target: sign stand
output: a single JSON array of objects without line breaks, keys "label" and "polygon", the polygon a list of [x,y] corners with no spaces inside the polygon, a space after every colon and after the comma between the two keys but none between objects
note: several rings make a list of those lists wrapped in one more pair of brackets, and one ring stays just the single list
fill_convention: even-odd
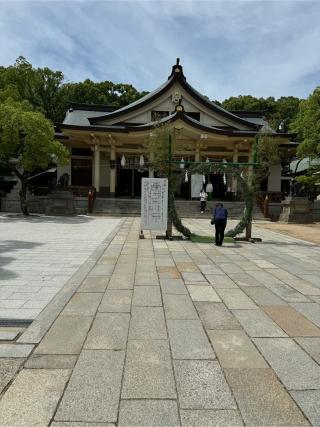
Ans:
[{"label": "sign stand", "polygon": [[141,210],[141,228],[139,236],[140,239],[144,239],[143,230],[156,230],[163,231],[167,229],[168,215],[168,178],[142,178]]}]

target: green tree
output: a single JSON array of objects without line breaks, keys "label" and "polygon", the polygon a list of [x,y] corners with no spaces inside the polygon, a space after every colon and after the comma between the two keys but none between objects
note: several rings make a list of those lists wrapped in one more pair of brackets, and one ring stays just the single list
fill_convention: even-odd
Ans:
[{"label": "green tree", "polygon": [[300,99],[292,96],[285,97],[281,97],[275,101],[275,97],[261,98],[257,98],[250,95],[241,95],[237,97],[230,97],[222,102],[222,107],[230,111],[262,111],[267,120],[272,128],[277,130],[281,124],[281,131],[285,132],[289,131],[290,126],[298,114]]},{"label": "green tree", "polygon": [[312,158],[320,156],[320,87],[317,87],[307,100],[301,101],[298,114],[291,126],[291,130],[298,133],[299,140],[303,141],[298,148],[297,153],[299,157],[310,157]]},{"label": "green tree", "polygon": [[62,144],[54,139],[54,128],[50,121],[44,117],[42,113],[33,111],[28,101],[16,102],[9,100],[0,104],[0,163],[4,166],[10,168],[21,182],[20,200],[21,210],[24,215],[29,215],[26,197],[27,185],[27,180],[35,169],[45,169],[53,162],[62,165],[68,163],[68,152]]}]

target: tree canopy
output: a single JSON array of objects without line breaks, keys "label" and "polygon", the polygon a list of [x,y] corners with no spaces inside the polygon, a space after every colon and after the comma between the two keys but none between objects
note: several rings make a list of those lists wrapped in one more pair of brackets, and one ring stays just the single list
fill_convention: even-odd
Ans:
[{"label": "tree canopy", "polygon": [[300,99],[292,96],[282,97],[275,99],[274,97],[262,98],[257,98],[250,95],[240,95],[237,97],[230,97],[222,102],[222,107],[230,111],[262,111],[272,128],[278,129],[281,124],[281,131],[288,131],[292,122],[298,114]]},{"label": "tree canopy", "polygon": [[298,155],[302,157],[320,157],[320,87],[317,87],[307,100],[301,101],[296,119],[293,122],[291,126],[292,131],[297,132],[300,140],[302,141],[298,148]]},{"label": "tree canopy", "polygon": [[61,71],[54,71],[47,67],[41,68],[35,68],[23,57],[19,57],[13,66],[5,67],[0,67],[0,102],[10,98],[16,101],[27,100],[36,110],[40,111],[49,119],[54,122],[61,122],[64,116],[70,102],[100,104],[111,105],[121,107],[135,101],[145,95],[148,92],[140,92],[131,85],[122,83],[115,83],[107,81],[97,83],[87,79],[83,82],[75,83],[66,83],[64,75]]},{"label": "tree canopy", "polygon": [[8,100],[0,104],[0,164],[11,169],[20,181],[22,185],[21,200],[21,207],[24,214],[28,214],[28,210],[26,202],[26,182],[32,172],[37,169],[44,169],[51,163],[61,164],[62,165],[68,163],[68,151],[61,143],[54,139],[54,128],[50,120],[46,119],[41,112],[33,111],[31,106],[28,101],[19,102],[17,101]]}]

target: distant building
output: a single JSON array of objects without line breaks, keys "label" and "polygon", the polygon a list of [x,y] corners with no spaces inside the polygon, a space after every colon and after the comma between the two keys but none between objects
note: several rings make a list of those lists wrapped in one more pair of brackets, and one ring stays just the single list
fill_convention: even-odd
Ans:
[{"label": "distant building", "polygon": [[[229,112],[210,101],[198,92],[188,83],[178,59],[167,81],[154,91],[125,107],[117,109],[109,106],[86,104],[71,104],[62,124],[58,125],[57,138],[70,149],[70,163],[68,167],[58,169],[58,177],[65,172],[70,173],[72,190],[78,194],[85,194],[90,186],[94,186],[101,197],[135,197],[141,195],[141,177],[153,176],[153,171],[148,169],[148,162],[150,158],[149,141],[156,124],[165,123],[176,132],[175,159],[202,161],[208,159],[212,161],[253,162],[253,146],[256,136],[261,129],[270,129],[261,112]],[[227,181],[219,174],[211,174],[209,178],[213,186],[213,196],[217,198],[225,198],[227,193],[237,194],[237,181],[228,176]],[[279,145],[284,160],[294,155],[296,146],[292,134],[280,133],[272,130],[273,137]],[[281,192],[282,165],[272,166],[268,180],[265,184],[265,190],[271,192]],[[180,192],[183,197],[190,198],[190,181]]]}]

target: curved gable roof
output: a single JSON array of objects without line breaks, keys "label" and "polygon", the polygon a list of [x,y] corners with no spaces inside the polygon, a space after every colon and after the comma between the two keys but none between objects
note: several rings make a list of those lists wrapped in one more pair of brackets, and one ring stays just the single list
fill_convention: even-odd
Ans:
[{"label": "curved gable roof", "polygon": [[126,106],[112,112],[99,116],[88,118],[90,124],[96,124],[104,120],[117,118],[125,114],[133,112],[152,102],[168,91],[177,81],[188,94],[210,110],[223,116],[235,122],[246,126],[252,129],[259,129],[260,126],[236,115],[220,107],[207,99],[190,85],[188,84],[184,75],[182,67],[177,60],[177,64],[172,67],[172,71],[167,81],[155,90],[142,98]]}]

